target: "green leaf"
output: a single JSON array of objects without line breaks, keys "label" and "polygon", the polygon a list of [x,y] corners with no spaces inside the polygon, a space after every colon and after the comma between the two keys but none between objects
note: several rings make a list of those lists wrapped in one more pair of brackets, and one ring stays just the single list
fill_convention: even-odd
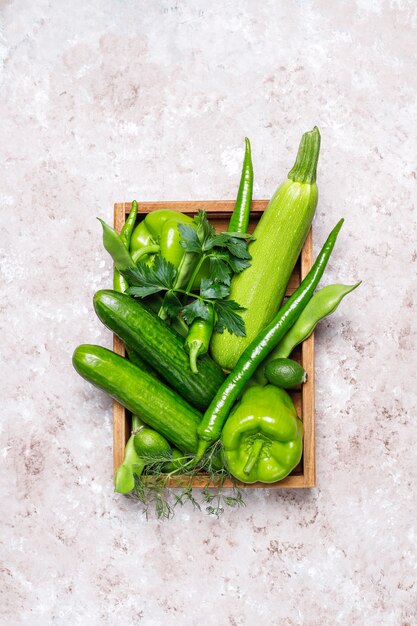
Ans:
[{"label": "green leaf", "polygon": [[195,300],[182,308],[182,314],[184,318],[188,325],[191,325],[196,318],[200,318],[205,320],[210,318],[210,310],[208,304],[199,299],[195,299]]},{"label": "green leaf", "polygon": [[229,255],[228,259],[228,263],[233,271],[235,273],[239,273],[250,266],[251,265],[248,259],[240,259],[240,258]]},{"label": "green leaf", "polygon": [[136,286],[128,287],[126,290],[126,294],[136,297],[143,298],[161,291],[161,287],[158,285],[151,285],[147,286],[141,286],[143,287]]},{"label": "green leaf", "polygon": [[253,234],[248,233],[230,232],[226,233],[231,237],[236,238],[248,240],[255,241],[256,239]]},{"label": "green leaf", "polygon": [[163,303],[163,307],[169,318],[175,318],[178,316],[182,306],[182,304],[178,298],[173,291],[167,291],[164,298]]},{"label": "green leaf", "polygon": [[131,285],[127,291],[128,294],[142,298],[158,292],[172,289],[175,281],[176,271],[173,265],[158,255],[155,257],[154,262],[150,268],[145,262],[140,262],[133,268],[128,268],[122,273]]},{"label": "green leaf", "polygon": [[155,277],[159,280],[161,285],[162,285],[168,289],[171,289],[174,285],[176,274],[176,270],[173,265],[173,264],[167,261],[161,256],[157,255],[154,260],[152,267]]},{"label": "green leaf", "polygon": [[204,252],[208,252],[211,250],[217,245],[216,242],[218,235],[214,234],[210,234],[206,239],[203,246],[203,250]]},{"label": "green leaf", "polygon": [[248,251],[248,245],[244,238],[235,237],[230,233],[221,233],[210,236],[204,246],[204,250],[209,250],[217,247],[226,248],[235,256],[242,259],[250,259],[251,255]]},{"label": "green leaf", "polygon": [[178,228],[180,232],[180,245],[184,248],[186,252],[195,253],[201,254],[202,250],[202,246],[194,226],[189,224],[182,224],[178,223]]},{"label": "green leaf", "polygon": [[208,221],[206,212],[200,209],[199,209],[197,214],[194,218],[194,223],[196,227],[197,234],[199,239],[202,244],[211,236],[215,234],[215,229]]},{"label": "green leaf", "polygon": [[217,282],[222,283],[226,285],[230,285],[231,279],[231,268],[228,262],[228,254],[220,254],[215,256],[210,256],[210,275],[209,277],[212,282],[217,283]]},{"label": "green leaf", "polygon": [[233,237],[231,237],[228,242],[224,243],[233,256],[237,257],[240,259],[251,259],[251,256],[248,250],[248,246],[246,241],[244,240]]},{"label": "green leaf", "polygon": [[246,336],[244,321],[237,311],[246,310],[233,300],[228,300],[224,301],[215,301],[215,308],[217,319],[214,331],[222,333],[227,329],[230,334],[234,334],[238,336]]},{"label": "green leaf", "polygon": [[225,298],[229,295],[230,291],[230,286],[219,282],[215,283],[209,278],[202,278],[200,286],[200,293],[203,298],[210,299],[221,299]]}]

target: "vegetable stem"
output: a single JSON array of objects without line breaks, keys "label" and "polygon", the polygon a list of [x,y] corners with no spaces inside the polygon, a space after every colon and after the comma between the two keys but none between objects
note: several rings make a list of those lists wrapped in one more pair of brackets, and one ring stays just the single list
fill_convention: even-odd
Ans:
[{"label": "vegetable stem", "polygon": [[200,270],[203,263],[207,256],[203,254],[199,260],[189,280],[185,290],[187,293],[191,291],[193,285],[197,275]]},{"label": "vegetable stem", "polygon": [[260,453],[262,449],[264,443],[262,439],[257,439],[254,443],[252,447],[251,452],[248,459],[246,464],[243,470],[246,475],[249,475],[258,459]]},{"label": "vegetable stem", "polygon": [[320,147],[320,134],[319,129],[315,126],[312,131],[304,133],[301,139],[295,163],[293,167],[288,174],[288,178],[296,182],[303,183],[314,183],[316,180],[316,173]]},{"label": "vegetable stem", "polygon": [[159,252],[160,250],[160,246],[156,244],[152,245],[149,245],[139,249],[132,253],[131,256],[134,263],[138,263],[142,258],[142,257],[146,256],[150,254],[155,254]]}]

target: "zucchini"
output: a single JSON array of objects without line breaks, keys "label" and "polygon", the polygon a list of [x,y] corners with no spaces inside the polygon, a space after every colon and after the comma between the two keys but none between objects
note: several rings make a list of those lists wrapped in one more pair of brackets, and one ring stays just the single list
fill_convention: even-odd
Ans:
[{"label": "zucchini", "polygon": [[143,421],[162,435],[184,453],[195,453],[197,448],[197,426],[202,416],[182,398],[164,384],[138,368],[126,359],[105,348],[94,345],[80,345],[74,352],[72,361],[75,369],[82,377],[97,387],[105,391],[134,414],[139,414]]},{"label": "zucchini", "polygon": [[224,369],[232,370],[241,354],[260,332],[274,317],[282,302],[288,282],[310,227],[316,209],[318,194],[316,181],[316,169],[320,145],[320,135],[316,126],[312,131],[304,134],[301,141],[295,164],[284,183],[279,187],[270,201],[254,231],[255,240],[249,244],[249,251],[252,257],[251,266],[232,278],[230,298],[246,309],[241,315],[245,323],[246,337],[239,337],[225,332],[213,334],[211,345],[211,355]]},{"label": "zucchini", "polygon": [[184,348],[183,339],[162,320],[157,316],[148,310],[140,303],[129,296],[110,290],[103,290],[96,293],[94,297],[94,308],[101,321],[130,347],[139,353],[140,357],[150,364],[164,380],[193,406],[200,410],[206,410],[224,379],[224,374],[221,368],[206,353],[199,361],[199,372],[195,375],[191,369],[188,355]]}]

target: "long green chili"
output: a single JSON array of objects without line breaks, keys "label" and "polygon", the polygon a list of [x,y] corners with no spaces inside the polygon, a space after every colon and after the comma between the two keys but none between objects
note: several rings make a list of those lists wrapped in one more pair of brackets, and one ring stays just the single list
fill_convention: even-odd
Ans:
[{"label": "long green chili", "polygon": [[253,167],[251,157],[251,147],[249,139],[245,137],[245,152],[239,188],[235,205],[228,227],[228,232],[247,233],[249,221],[253,189]]},{"label": "long green chili", "polygon": [[237,398],[260,364],[274,348],[285,334],[294,324],[310,299],[323,273],[329,259],[344,220],[342,218],[331,232],[310,271],[291,297],[284,304],[270,323],[260,333],[241,355],[236,365],[219,389],[204,415],[198,427],[199,445],[195,461],[198,462],[210,444],[219,438],[223,426]]}]

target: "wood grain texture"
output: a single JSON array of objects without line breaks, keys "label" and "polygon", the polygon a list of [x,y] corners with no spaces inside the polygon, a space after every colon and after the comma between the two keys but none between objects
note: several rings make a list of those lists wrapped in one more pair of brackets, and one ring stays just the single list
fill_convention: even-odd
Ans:
[{"label": "wood grain texture", "polygon": [[[315,446],[314,359],[314,338],[312,334],[301,346],[294,351],[294,358],[301,363],[308,374],[308,380],[302,387],[291,394],[295,406],[304,426],[303,456],[300,463],[287,478],[273,484],[257,483],[250,485],[236,483],[242,488],[266,488],[270,489],[291,488],[309,488],[314,486],[316,479]],[[217,201],[181,201],[147,202],[139,203],[139,211],[138,222],[145,217],[147,213],[164,208],[174,210],[193,215],[200,209],[205,210],[218,231],[226,230],[235,201],[219,200]],[[113,412],[114,470],[116,470],[123,460],[125,445],[131,431],[131,419],[128,413],[118,402],[113,401]],[[312,233],[311,228],[288,285],[286,295],[291,295],[311,268],[312,262]],[[120,231],[131,208],[131,203],[124,202],[114,204],[114,228]],[[253,232],[257,222],[268,203],[267,199],[252,201],[249,228],[249,232]],[[114,335],[113,346],[114,351],[123,356],[125,355],[124,343]],[[206,477],[202,475],[193,479],[192,487],[201,488],[208,486]],[[187,477],[171,480],[170,487],[178,487],[189,482]],[[234,486],[230,480],[223,485],[228,488]]]}]

